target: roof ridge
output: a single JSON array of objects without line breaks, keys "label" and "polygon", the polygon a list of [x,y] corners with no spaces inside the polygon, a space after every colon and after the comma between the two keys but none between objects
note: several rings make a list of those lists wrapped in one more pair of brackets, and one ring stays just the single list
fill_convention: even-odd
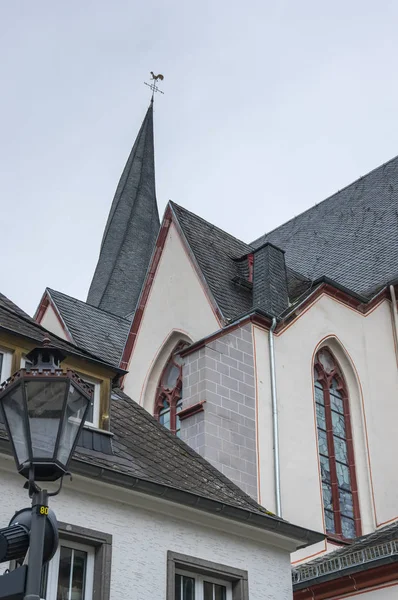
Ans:
[{"label": "roof ridge", "polygon": [[187,213],[198,219],[207,225],[227,236],[244,245],[251,249],[251,244],[249,244],[240,239],[203,218],[195,213],[192,212],[178,204],[173,201],[169,200],[169,204],[170,204],[172,208],[174,207]]},{"label": "roof ridge", "polygon": [[114,318],[122,320],[126,322],[132,322],[128,318],[118,315],[104,309],[101,309],[87,302],[60,291],[47,287],[46,286],[46,290],[51,294],[55,292],[56,294],[60,294],[87,306],[94,310],[99,312],[104,313]]},{"label": "roof ridge", "polygon": [[375,172],[385,167],[391,163],[398,159],[398,154],[392,158],[371,170],[366,174],[356,178],[355,180],[339,189],[335,192],[331,194],[319,202],[284,222],[279,225],[273,229],[265,233],[254,240],[249,244],[251,245],[255,244],[261,240],[267,237],[285,225],[291,222],[305,214],[329,200],[333,198],[343,191],[348,189]]},{"label": "roof ridge", "polygon": [[[17,313],[10,308],[6,306],[2,305],[0,309],[4,310],[10,314],[11,314],[26,322],[30,325],[38,328],[48,334],[48,332],[52,336],[63,343],[61,344],[66,344],[74,348],[80,352],[83,356],[85,355],[89,358],[91,358],[104,364],[111,365],[96,355],[91,353],[85,349],[73,343],[68,340],[63,339],[56,334],[50,331],[29,316],[26,317],[21,314]],[[17,332],[13,332],[17,335],[22,335]],[[1,326],[1,320],[0,322],[0,328]]]}]

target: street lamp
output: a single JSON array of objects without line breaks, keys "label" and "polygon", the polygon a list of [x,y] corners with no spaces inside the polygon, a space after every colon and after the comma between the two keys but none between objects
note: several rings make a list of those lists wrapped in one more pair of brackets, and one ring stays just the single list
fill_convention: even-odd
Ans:
[{"label": "street lamp", "polygon": [[[25,485],[32,499],[32,513],[30,534],[29,557],[25,600],[40,600],[41,575],[46,524],[49,513],[48,497],[59,493],[63,477],[67,472],[69,462],[74,451],[92,399],[92,391],[77,374],[69,370],[63,371],[59,366],[65,355],[57,348],[51,347],[49,338],[44,338],[42,347],[36,348],[27,355],[27,359],[33,363],[29,370],[21,369],[0,386],[0,402],[6,427],[11,444],[18,472],[28,480]],[[61,478],[61,484],[57,491],[50,493],[40,488],[36,483],[43,481],[55,481]]]}]

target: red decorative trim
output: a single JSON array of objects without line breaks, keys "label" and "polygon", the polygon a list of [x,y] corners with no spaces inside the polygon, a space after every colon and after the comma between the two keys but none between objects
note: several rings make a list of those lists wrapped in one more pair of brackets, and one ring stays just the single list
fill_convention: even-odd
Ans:
[{"label": "red decorative trim", "polygon": [[204,411],[204,406],[203,406],[206,401],[207,400],[203,400],[190,406],[178,412],[178,414],[180,421],[182,421],[194,415]]},{"label": "red decorative trim", "polygon": [[120,363],[120,368],[126,370],[131,356],[142,320],[145,308],[163,250],[171,223],[173,222],[183,242],[184,246],[200,280],[205,289],[205,293],[209,296],[213,309],[215,315],[220,325],[224,322],[222,315],[211,293],[200,269],[184,236],[177,219],[174,215],[170,203],[166,209],[161,228],[157,239],[155,248],[150,265],[150,269],[145,281],[143,289],[136,312],[134,316],[133,320]]},{"label": "red decorative trim", "polygon": [[[176,435],[178,428],[177,415],[179,406],[178,405],[182,397],[182,373],[183,365],[175,360],[176,355],[179,355],[181,351],[185,346],[187,342],[179,342],[172,352],[168,361],[163,369],[159,379],[157,394],[155,402],[154,416],[159,420],[162,412],[165,408],[164,403],[166,402],[169,408],[170,416],[170,431]],[[178,370],[178,374],[174,385],[171,389],[165,386],[164,379],[170,367],[176,367]]]},{"label": "red decorative trim", "polygon": [[46,290],[43,294],[39,305],[34,316],[34,320],[38,323],[40,324],[43,317],[50,302],[49,298],[48,293]]},{"label": "red decorative trim", "polygon": [[209,343],[245,325],[250,323],[261,326],[262,328],[267,329],[271,326],[271,320],[256,314],[252,314],[236,322],[226,326],[210,335],[195,342],[181,352],[181,356],[185,357],[204,347]]},{"label": "red decorative trim", "polygon": [[381,566],[331,580],[316,584],[310,585],[307,588],[294,591],[294,600],[326,600],[330,598],[342,597],[359,591],[371,589],[389,582],[397,581],[397,563],[396,562]]},{"label": "red decorative trim", "polygon": [[331,297],[362,314],[367,315],[385,299],[390,299],[387,288],[385,288],[369,302],[365,303],[345,292],[334,287],[328,283],[321,283],[309,297],[304,300],[302,304],[282,321],[278,325],[276,329],[276,334],[283,330],[298,318],[307,308],[311,304],[323,295]]},{"label": "red decorative trim", "polygon": [[248,280],[249,282],[253,282],[253,275],[254,259],[254,255],[252,252],[250,255],[249,253],[247,257],[248,265],[248,273],[249,271]]},{"label": "red decorative trim", "polygon": [[143,290],[140,297],[138,307],[134,316],[133,320],[121,360],[120,367],[123,369],[127,369],[129,360],[133,350],[135,342],[142,320],[146,304],[154,279],[159,263],[171,223],[171,210],[169,205],[166,210],[162,225],[159,233],[151,262],[150,269],[145,281]]},{"label": "red decorative trim", "polygon": [[[337,474],[337,465],[335,452],[334,433],[332,419],[332,412],[330,394],[330,390],[333,380],[337,381],[337,389],[340,393],[342,398],[345,430],[345,441],[347,449],[347,459],[350,478],[350,490],[352,495],[355,532],[357,537],[362,534],[356,475],[351,423],[347,388],[342,374],[337,361],[328,347],[322,347],[318,352],[315,358],[315,362],[316,380],[323,386],[323,396],[325,412],[327,442],[330,473],[335,532],[330,533],[333,537],[347,539],[343,536],[342,529],[339,490],[339,486]],[[322,354],[327,355],[333,365],[330,370],[326,369],[322,363],[321,358]]]},{"label": "red decorative trim", "polygon": [[46,290],[43,295],[41,301],[34,317],[35,321],[40,325],[48,307],[51,306],[58,321],[69,342],[74,343],[73,339],[61,316],[57,307],[53,301],[48,291]]}]

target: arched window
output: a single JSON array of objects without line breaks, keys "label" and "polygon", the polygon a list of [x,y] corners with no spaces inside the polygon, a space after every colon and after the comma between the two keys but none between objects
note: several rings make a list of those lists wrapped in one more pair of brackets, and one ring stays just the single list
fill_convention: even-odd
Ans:
[{"label": "arched window", "polygon": [[182,371],[183,361],[179,353],[188,345],[186,342],[180,342],[173,351],[161,374],[157,390],[155,405],[155,416],[159,421],[163,425],[179,437],[180,435],[180,422],[178,417],[178,413],[182,407]]},{"label": "arched window", "polygon": [[354,457],[347,388],[338,364],[328,349],[323,348],[316,354],[314,374],[319,456],[320,460],[326,532],[344,539],[351,539],[361,534],[361,527],[359,509]]}]

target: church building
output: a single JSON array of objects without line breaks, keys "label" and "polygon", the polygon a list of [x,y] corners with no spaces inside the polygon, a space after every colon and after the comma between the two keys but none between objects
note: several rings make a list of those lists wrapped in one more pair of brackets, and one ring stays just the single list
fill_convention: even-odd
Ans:
[{"label": "church building", "polygon": [[[364,594],[364,600],[390,600],[398,595],[398,480],[395,447],[398,408],[398,156],[288,222],[247,244],[172,201],[160,221],[156,199],[153,128],[153,106],[151,102],[117,187],[104,232],[98,259],[86,302],[56,290],[46,288],[35,315],[36,322],[63,339],[122,371],[119,384],[125,393],[254,500],[280,518],[312,531],[324,532],[325,538],[297,551],[292,556],[295,600],[342,598]],[[106,431],[109,427],[108,409],[100,400],[100,378],[91,377],[94,393],[91,426]]]}]

